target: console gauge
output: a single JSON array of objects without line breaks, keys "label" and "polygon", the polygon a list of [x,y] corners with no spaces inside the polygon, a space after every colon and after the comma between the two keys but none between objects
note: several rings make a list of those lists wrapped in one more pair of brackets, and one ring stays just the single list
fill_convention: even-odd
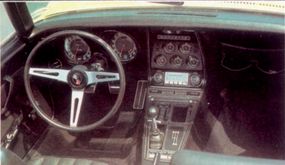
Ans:
[{"label": "console gauge", "polygon": [[91,57],[91,53],[90,48],[86,42],[80,37],[76,35],[72,35],[74,36],[67,37],[64,42],[65,54],[69,62],[73,64],[81,64],[87,62]]},{"label": "console gauge", "polygon": [[171,42],[167,43],[164,47],[164,51],[167,53],[173,53],[175,50],[175,45]]},{"label": "console gauge", "polygon": [[160,55],[158,56],[157,56],[155,61],[157,65],[162,66],[166,65],[167,61],[167,59],[164,55]]},{"label": "console gauge", "polygon": [[180,56],[176,55],[171,58],[170,63],[176,67],[181,66],[183,62],[183,60]]},{"label": "console gauge", "polygon": [[193,50],[193,45],[188,43],[182,43],[184,44],[180,45],[179,50],[182,54],[188,54],[192,52]]},{"label": "console gauge", "polygon": [[198,57],[190,55],[189,57],[188,55],[188,64],[191,68],[195,68],[199,65],[200,61],[199,61]]},{"label": "console gauge", "polygon": [[111,46],[115,52],[120,58],[121,61],[126,62],[133,60],[137,54],[137,47],[135,41],[128,35],[120,32],[116,32],[112,40]]}]

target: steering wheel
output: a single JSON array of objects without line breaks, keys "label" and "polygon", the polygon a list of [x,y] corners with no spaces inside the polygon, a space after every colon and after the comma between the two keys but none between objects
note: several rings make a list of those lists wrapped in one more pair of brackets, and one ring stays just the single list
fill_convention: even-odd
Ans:
[{"label": "steering wheel", "polygon": [[[103,40],[97,36],[87,32],[76,30],[67,30],[54,33],[44,39],[35,46],[29,55],[25,65],[24,78],[25,86],[28,97],[33,106],[39,115],[41,117],[51,125],[56,127],[62,129],[75,132],[81,132],[90,130],[95,128],[101,125],[113,116],[118,110],[122,102],[124,96],[126,83],[124,70],[120,60],[111,47]],[[90,40],[103,47],[107,53],[115,63],[118,71],[118,73],[109,72],[93,71],[88,70],[87,67],[80,65],[76,65],[71,69],[61,69],[41,68],[37,68],[31,67],[31,63],[34,57],[42,46],[59,37],[65,36],[67,35],[77,35]],[[30,76],[35,76],[48,79],[55,80],[61,82],[66,83],[70,86],[71,90],[71,97],[70,120],[69,125],[63,123],[53,118],[44,111],[40,105],[40,102],[36,102],[35,95],[32,91],[30,80]],[[112,81],[120,81],[120,86],[118,95],[116,100],[114,104],[108,113],[103,117],[99,120],[93,123],[86,125],[78,126],[78,122],[82,108],[81,108],[84,103],[84,95],[86,87],[94,84],[101,83],[109,82]]]}]

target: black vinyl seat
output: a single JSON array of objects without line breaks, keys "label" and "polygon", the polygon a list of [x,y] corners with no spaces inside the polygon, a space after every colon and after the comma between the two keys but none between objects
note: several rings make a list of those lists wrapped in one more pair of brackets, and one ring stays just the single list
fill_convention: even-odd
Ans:
[{"label": "black vinyl seat", "polygon": [[51,156],[40,156],[42,157],[34,158],[28,161],[27,165],[108,165],[107,163],[103,162],[96,161],[92,160],[84,159],[66,158],[55,157]]},{"label": "black vinyl seat", "polygon": [[239,156],[225,155],[213,153],[196,151],[190,150],[180,150],[182,151],[177,151],[173,156],[171,163],[171,165],[209,165],[207,164],[216,165],[283,165],[285,164],[285,160],[266,159],[262,158],[258,158]]},{"label": "black vinyl seat", "polygon": [[84,159],[69,158],[65,158],[50,156],[39,156],[33,157],[29,160],[26,162],[25,162],[18,156],[14,153],[9,150],[2,148],[1,149],[1,165],[108,165],[107,163],[99,161]]}]

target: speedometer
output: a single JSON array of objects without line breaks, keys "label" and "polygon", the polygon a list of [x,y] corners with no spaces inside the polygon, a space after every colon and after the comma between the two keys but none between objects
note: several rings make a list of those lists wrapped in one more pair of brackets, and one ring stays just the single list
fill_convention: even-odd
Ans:
[{"label": "speedometer", "polygon": [[116,54],[119,56],[121,61],[126,62],[130,61],[134,59],[137,53],[137,47],[134,40],[128,35],[120,32],[116,32],[118,33],[115,33],[114,37],[113,37],[111,45]]}]

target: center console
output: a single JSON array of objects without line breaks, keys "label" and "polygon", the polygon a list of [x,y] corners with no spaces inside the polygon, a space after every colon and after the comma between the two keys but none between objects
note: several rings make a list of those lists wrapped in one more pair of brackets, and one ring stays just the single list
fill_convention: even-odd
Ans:
[{"label": "center console", "polygon": [[185,145],[189,134],[202,97],[203,97],[203,88],[205,84],[205,80],[203,56],[199,42],[195,32],[186,30],[152,30],[150,36],[151,53],[150,62],[151,66],[149,78],[149,86],[147,92],[145,111],[145,116],[143,142],[143,164],[168,164],[170,161],[173,154],[178,150],[182,149]]}]

